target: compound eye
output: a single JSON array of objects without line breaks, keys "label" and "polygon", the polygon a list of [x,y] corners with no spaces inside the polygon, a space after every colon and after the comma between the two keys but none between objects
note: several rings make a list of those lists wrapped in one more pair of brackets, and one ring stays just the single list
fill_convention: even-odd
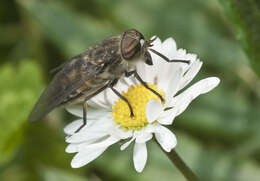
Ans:
[{"label": "compound eye", "polygon": [[121,45],[121,49],[122,57],[126,60],[133,60],[135,57],[140,56],[141,52],[141,46],[142,48],[141,42],[143,41],[144,44],[144,41],[141,37],[140,33],[135,30],[131,30],[124,33],[122,38]]}]

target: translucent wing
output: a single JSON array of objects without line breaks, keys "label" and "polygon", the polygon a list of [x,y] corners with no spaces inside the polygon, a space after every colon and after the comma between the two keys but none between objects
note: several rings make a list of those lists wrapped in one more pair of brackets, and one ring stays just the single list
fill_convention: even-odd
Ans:
[{"label": "translucent wing", "polygon": [[44,91],[37,102],[29,116],[29,121],[36,121],[43,118],[47,114],[52,111],[56,107],[62,105],[67,102],[73,101],[74,97],[76,97],[82,92],[77,92],[85,90],[84,94],[88,95],[94,92],[104,86],[104,84],[93,86],[92,87],[91,82],[95,80],[95,77],[102,71],[102,66],[94,64],[93,65],[90,61],[86,61],[87,57],[82,55],[73,58],[65,64],[61,70],[56,74],[54,78],[49,85]]},{"label": "translucent wing", "polygon": [[119,53],[120,36],[115,36],[117,37],[112,37],[103,41],[99,44],[89,49],[83,53],[79,55],[74,57],[70,60],[57,68],[58,72],[48,87],[44,91],[37,102],[28,118],[31,121],[36,121],[42,118],[56,107],[70,103],[74,101],[84,94],[84,97],[89,97],[94,96],[96,92],[104,89],[107,85],[110,80],[103,77],[101,75],[105,70],[109,64],[114,64],[115,61],[122,59]]}]

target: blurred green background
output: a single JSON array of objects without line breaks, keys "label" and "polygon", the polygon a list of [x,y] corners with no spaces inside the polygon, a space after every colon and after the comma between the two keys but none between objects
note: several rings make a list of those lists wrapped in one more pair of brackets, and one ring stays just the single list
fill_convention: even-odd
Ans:
[{"label": "blurred green background", "polygon": [[43,89],[53,77],[49,71],[71,57],[82,52],[91,45],[113,35],[119,34],[130,28],[136,28],[148,38],[156,34],[162,39],[172,36],[176,41],[179,48],[185,48],[190,52],[198,54],[204,64],[196,80],[210,76],[219,76],[222,83],[213,91],[196,99],[185,112],[175,120],[175,124],[170,127],[178,138],[177,152],[202,180],[213,181],[260,181],[260,21],[260,0],[149,0],[76,0],[72,1],[52,0],[47,1],[41,0],[0,0],[0,136],[0,181],[98,181],[102,180],[117,181],[173,180],[180,181],[185,180],[181,174],[172,164],[156,145],[151,142],[148,146],[148,164],[142,173],[138,174],[134,169],[132,161],[132,148],[128,148],[127,151],[121,152],[118,144],[114,145],[95,161],[80,169],[71,169],[70,164],[73,155],[65,153],[65,146],[63,129],[66,124],[75,119],[62,109],[58,109],[47,116],[45,120],[34,124],[28,123],[26,119],[32,107]]}]

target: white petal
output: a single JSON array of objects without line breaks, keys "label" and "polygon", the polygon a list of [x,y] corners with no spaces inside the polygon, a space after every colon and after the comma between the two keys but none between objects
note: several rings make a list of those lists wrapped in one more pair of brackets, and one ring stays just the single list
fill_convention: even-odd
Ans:
[{"label": "white petal", "polygon": [[86,142],[91,143],[103,138],[104,137],[108,136],[108,133],[102,130],[95,130],[97,131],[93,131],[85,133],[72,135],[72,136],[67,138],[66,141],[68,143],[77,143]]},{"label": "white petal", "polygon": [[157,126],[156,124],[155,135],[156,139],[161,146],[166,152],[170,152],[172,148],[173,149],[176,146],[177,142],[177,140],[175,136],[170,130],[165,127],[158,124]]},{"label": "white petal", "polygon": [[105,140],[109,137],[107,135],[107,137],[103,139],[103,141],[102,140],[98,140],[100,142],[96,142],[97,140],[96,141],[92,142],[87,142],[87,141],[79,143],[71,143],[67,146],[65,151],[68,153],[72,153],[79,152],[83,150],[83,151],[90,146],[97,143],[101,143]]},{"label": "white petal", "polygon": [[157,61],[160,61],[160,70],[157,75],[157,79],[158,83],[157,84],[158,88],[165,91],[166,93],[169,83],[170,79],[168,78],[174,76],[175,74],[176,67],[172,67],[173,63],[169,63],[164,60],[161,57],[160,60]]},{"label": "white petal", "polygon": [[[185,58],[189,58],[186,53],[186,50],[181,48],[179,49],[178,49],[175,55],[176,57],[174,58],[182,60],[189,60]],[[182,65],[184,65],[183,62]]]},{"label": "white petal", "polygon": [[78,117],[82,118],[83,116],[83,110],[82,105],[70,105],[72,106],[67,106],[65,109],[70,113]]},{"label": "white petal", "polygon": [[174,73],[172,77],[168,78],[170,79],[168,87],[166,94],[166,98],[167,97],[166,99],[170,98],[174,96],[179,89],[179,82],[180,82],[182,77],[182,73],[183,73],[181,68],[180,68],[178,69],[177,69],[175,73]]},{"label": "white petal", "polygon": [[99,156],[111,145],[117,142],[118,140],[112,137],[110,137],[105,140],[99,143],[91,145],[88,146],[80,149],[78,154],[76,154],[71,163],[71,166],[74,168],[78,168],[83,166],[87,164],[95,159]]},{"label": "white petal", "polygon": [[161,103],[159,101],[155,100],[152,100],[148,102],[146,106],[146,116],[149,123],[150,123],[156,120],[161,112],[163,111],[163,107]]},{"label": "white petal", "polygon": [[199,71],[202,65],[202,62],[198,60],[196,61],[194,61],[191,65],[191,66],[182,79],[179,87],[179,90],[183,89],[186,85],[190,83],[191,81],[196,75]]},{"label": "white petal", "polygon": [[[120,87],[120,92],[124,91],[126,92],[130,86],[131,87],[133,85],[135,85],[135,80],[134,76],[129,76],[131,77],[124,77],[120,79],[119,78],[119,82],[118,84]],[[142,61],[141,63],[143,63]]]},{"label": "white petal", "polygon": [[83,120],[81,119],[77,120],[76,120],[67,125],[64,129],[64,132],[69,135],[70,135],[74,134],[77,129],[83,124]]},{"label": "white petal", "polygon": [[201,94],[202,94],[206,93],[210,91],[218,85],[220,81],[220,79],[216,77],[212,77],[208,78],[201,80],[193,85],[182,93],[174,98],[174,99],[176,103],[173,108],[174,109],[176,109],[176,116],[182,113],[187,107],[193,99],[194,99]]},{"label": "white petal", "polygon": [[196,54],[192,54],[188,53],[189,54],[185,54],[183,58],[185,60],[189,60],[190,62],[190,64],[182,64],[183,66],[182,65],[184,72],[187,72],[196,60],[196,62],[199,62],[199,59],[197,59],[197,55]]},{"label": "white petal", "polygon": [[152,138],[152,134],[148,131],[146,131],[146,128],[141,129],[140,131],[136,131],[134,132],[134,136],[136,139],[136,143],[144,143],[148,141]]},{"label": "white petal", "polygon": [[144,168],[146,164],[147,158],[147,151],[146,144],[144,143],[135,143],[133,157],[134,165],[137,172],[142,172],[142,171]]},{"label": "white petal", "polygon": [[77,153],[79,154],[76,154],[74,158],[72,160],[71,164],[72,168],[78,168],[83,166],[87,164],[95,159],[103,153],[107,148],[108,147],[102,147],[104,148],[94,149],[95,148],[88,149],[83,152],[84,151]]},{"label": "white petal", "polygon": [[[110,111],[111,111],[111,110],[110,106],[105,106],[104,103],[100,102],[100,100],[95,97],[91,98],[93,99],[88,100],[88,105],[89,105],[94,108],[98,109],[103,108],[101,109],[106,109]],[[102,94],[104,94],[103,92]],[[102,99],[104,99],[103,97]]]},{"label": "white petal", "polygon": [[88,104],[95,108],[99,109],[101,108],[109,110],[111,110],[111,105],[110,105],[106,102],[104,96],[105,98],[105,93],[107,91],[103,91],[105,92],[101,92],[99,95],[97,95],[91,99],[89,101],[88,99]]},{"label": "white petal", "polygon": [[[87,106],[87,119],[97,119],[102,116],[104,116],[104,114],[108,114],[109,112],[109,110],[105,109],[94,109],[91,107]],[[78,117],[82,118],[83,116],[83,105],[70,105],[72,106],[67,106],[66,109],[68,112]]]},{"label": "white petal", "polygon": [[[160,66],[158,74],[158,80],[159,84],[162,84],[159,87],[162,88],[164,87],[162,85],[165,85],[166,90],[165,88],[166,91],[169,83],[169,77],[172,77],[175,72],[180,66],[182,64],[178,63],[170,63],[166,62],[163,58],[160,57],[158,62],[160,62]],[[162,43],[161,48],[162,49],[158,50],[160,53],[164,55],[170,59],[176,59],[176,52],[177,52],[175,39],[169,38]]]},{"label": "white petal", "polygon": [[[181,60],[187,60],[191,61],[191,63],[194,61],[193,57],[189,56],[192,54],[186,54],[186,50],[182,49],[178,49],[178,50],[174,52],[174,56],[169,58],[172,58],[170,59]],[[171,63],[171,66],[178,66],[178,68],[182,68],[184,71],[184,72],[189,68],[191,64],[182,63]]]},{"label": "white petal", "polygon": [[138,63],[137,61],[136,68],[137,72],[140,77],[146,82],[148,82],[148,78],[149,79],[147,74],[146,73],[146,67],[144,62],[140,61]]},{"label": "white petal", "polygon": [[177,49],[175,40],[171,37],[169,38],[167,38],[162,44],[162,48],[165,53],[167,53],[166,56],[171,56],[167,58],[173,58],[172,56],[173,54]]},{"label": "white petal", "polygon": [[[157,37],[152,44],[152,46],[153,44],[152,49],[158,50],[156,51],[161,51],[162,43],[159,37]],[[156,36],[154,36],[149,39],[152,39]]]},{"label": "white petal", "polygon": [[132,136],[133,134],[134,133],[130,130],[127,131],[119,127],[121,126],[115,124],[111,127],[110,127],[108,131],[110,135],[119,139],[126,139]]},{"label": "white petal", "polygon": [[92,144],[80,144],[79,151],[84,150],[87,148],[100,148],[109,146],[119,141],[119,139],[112,136],[109,136],[100,141]]},{"label": "white petal", "polygon": [[179,73],[178,70],[181,69],[180,63],[169,63],[164,60],[161,57],[159,68],[160,66],[160,71],[159,71],[157,76],[158,78],[158,88],[164,90],[167,94],[168,87],[170,83],[172,77],[178,77],[178,75],[175,75]]},{"label": "white petal", "polygon": [[[149,83],[154,84],[155,77],[157,74],[158,66],[154,65],[147,65],[143,62],[139,62],[138,64],[137,62],[137,72],[144,81]],[[153,58],[152,57],[153,63],[155,63],[155,59]]]},{"label": "white petal", "polygon": [[159,117],[157,120],[160,124],[165,125],[171,125],[176,115],[176,110],[172,109],[170,110],[164,111]]},{"label": "white petal", "polygon": [[73,153],[78,152],[77,145],[75,144],[70,144],[67,146],[65,151],[68,153]]},{"label": "white petal", "polygon": [[[104,98],[105,102],[107,102],[109,106],[109,108],[112,112],[112,106],[114,103],[114,102],[118,100],[118,96],[110,89],[108,91],[107,89],[105,93],[104,91]],[[117,90],[120,92],[121,92],[118,88]]]},{"label": "white petal", "polygon": [[[109,89],[105,89],[105,90],[95,96],[89,100],[88,99],[88,104],[92,107],[100,109],[100,108],[105,109],[111,111],[111,105],[109,101],[107,101],[106,96],[110,91],[111,93],[111,90]],[[115,96],[113,95],[112,95],[113,97]]]},{"label": "white petal", "polygon": [[133,137],[128,141],[126,142],[122,145],[121,145],[120,149],[121,151],[126,149],[132,142],[135,138]]},{"label": "white petal", "polygon": [[[79,143],[85,141],[94,141],[108,135],[108,129],[112,126],[113,122],[105,119],[99,119],[101,120],[97,120],[92,124],[87,125],[87,126],[82,128],[79,132],[75,133],[71,136],[66,139],[66,142],[71,143]],[[83,123],[79,124],[82,125],[82,124]],[[79,128],[78,126],[77,129]]]},{"label": "white petal", "polygon": [[[110,105],[110,109],[112,112],[112,107],[114,104],[119,98],[111,89],[107,89],[105,93],[104,94],[104,100]],[[122,78],[121,80],[120,78],[120,82],[119,80],[115,86],[114,84],[114,87],[117,91],[121,93],[123,91],[127,91],[129,87],[128,83],[130,84],[131,80],[128,78]]]}]

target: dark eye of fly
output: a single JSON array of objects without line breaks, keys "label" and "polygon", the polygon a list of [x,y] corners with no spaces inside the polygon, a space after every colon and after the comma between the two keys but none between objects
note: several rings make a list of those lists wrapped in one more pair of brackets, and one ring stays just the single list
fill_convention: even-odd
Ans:
[{"label": "dark eye of fly", "polygon": [[128,30],[130,31],[126,31],[123,35],[121,43],[121,50],[122,56],[125,60],[129,60],[130,61],[134,59],[134,58],[139,56],[141,52],[141,47],[140,40],[143,39],[143,35],[137,31],[135,30]]}]

